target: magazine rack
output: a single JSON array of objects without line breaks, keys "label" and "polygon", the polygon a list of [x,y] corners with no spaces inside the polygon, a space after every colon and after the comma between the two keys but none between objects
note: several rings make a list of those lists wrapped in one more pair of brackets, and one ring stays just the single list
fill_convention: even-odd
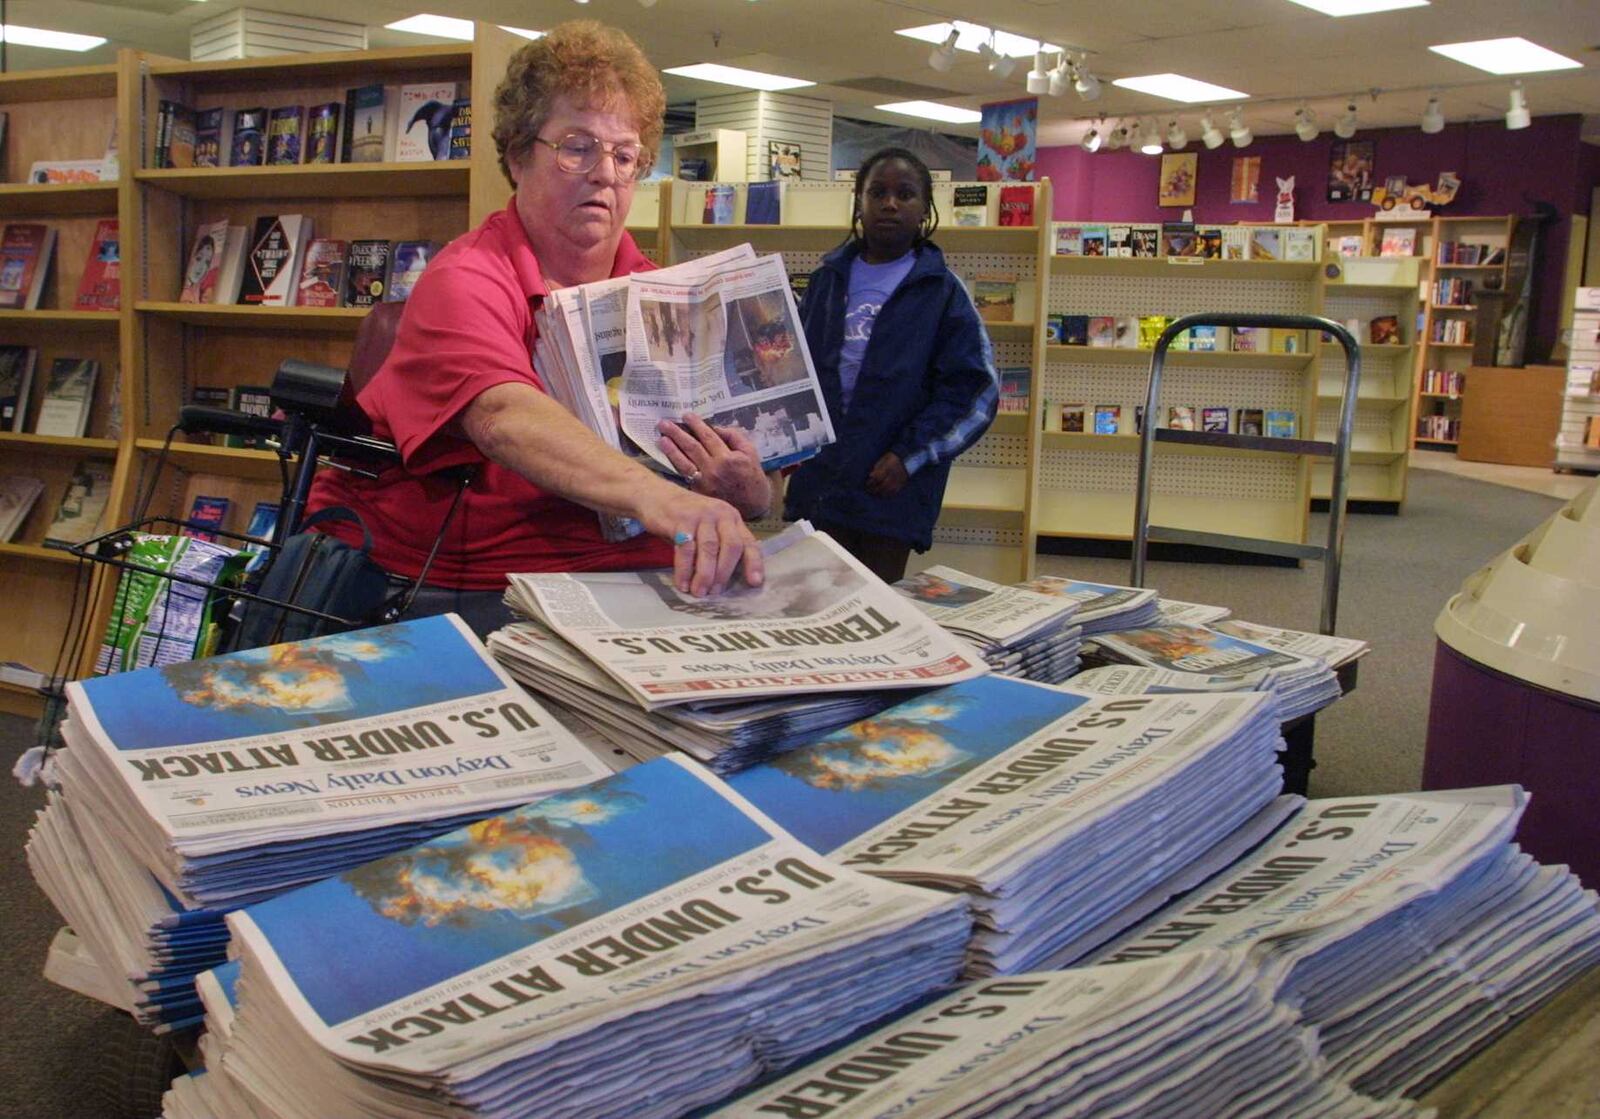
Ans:
[{"label": "magazine rack", "polygon": [[[1276,314],[1200,313],[1183,316],[1170,323],[1157,339],[1151,359],[1137,467],[1130,583],[1136,587],[1145,587],[1147,546],[1151,540],[1323,563],[1323,578],[1319,632],[1329,636],[1335,632],[1344,536],[1351,443],[1361,372],[1360,345],[1348,329],[1335,321],[1317,316]],[[1175,339],[1195,326],[1262,328],[1314,331],[1335,339],[1345,354],[1345,377],[1334,441],[1170,429],[1155,424],[1167,351]],[[1151,525],[1149,519],[1154,446],[1158,442],[1266,453],[1282,453],[1332,459],[1327,539],[1323,545],[1266,539]],[[1304,794],[1313,767],[1314,713],[1283,727],[1288,748],[1282,756],[1286,791]],[[1340,687],[1347,693],[1355,688],[1356,662],[1339,671]]]}]

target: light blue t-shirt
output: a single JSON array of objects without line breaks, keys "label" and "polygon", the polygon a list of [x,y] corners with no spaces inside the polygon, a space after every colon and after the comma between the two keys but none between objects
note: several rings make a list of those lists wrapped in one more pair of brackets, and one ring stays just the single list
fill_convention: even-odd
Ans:
[{"label": "light blue t-shirt", "polygon": [[909,251],[897,260],[880,264],[867,263],[860,255],[852,262],[839,367],[842,406],[848,411],[866,348],[876,317],[884,304],[905,278],[915,263],[915,251]]}]

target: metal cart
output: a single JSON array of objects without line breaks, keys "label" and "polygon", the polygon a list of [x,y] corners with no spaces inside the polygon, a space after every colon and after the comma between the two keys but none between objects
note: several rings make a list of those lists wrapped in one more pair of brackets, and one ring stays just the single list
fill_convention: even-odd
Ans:
[{"label": "metal cart", "polygon": [[[1344,325],[1318,316],[1279,314],[1199,313],[1181,317],[1169,324],[1156,341],[1149,371],[1137,468],[1130,583],[1138,588],[1146,586],[1146,553],[1151,540],[1323,563],[1323,578],[1319,632],[1329,636],[1335,632],[1345,526],[1350,446],[1361,373],[1360,344]],[[1172,429],[1156,425],[1162,378],[1168,349],[1174,340],[1195,326],[1267,328],[1320,332],[1338,342],[1345,355],[1345,377],[1334,441]],[[1326,544],[1299,543],[1177,528],[1150,524],[1150,501],[1155,442],[1321,457],[1333,460]],[[1282,757],[1286,791],[1305,795],[1313,761],[1314,713],[1284,725],[1287,748]],[[1340,685],[1347,694],[1356,684],[1355,662],[1340,670]]]}]

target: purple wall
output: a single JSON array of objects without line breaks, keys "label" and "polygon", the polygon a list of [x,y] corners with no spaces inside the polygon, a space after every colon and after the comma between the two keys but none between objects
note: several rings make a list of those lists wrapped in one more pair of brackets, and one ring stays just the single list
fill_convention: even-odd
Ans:
[{"label": "purple wall", "polygon": [[[1558,334],[1559,301],[1572,213],[1588,213],[1592,188],[1600,182],[1600,148],[1581,142],[1579,115],[1536,117],[1527,130],[1508,131],[1499,120],[1450,126],[1431,136],[1415,128],[1363,130],[1355,138],[1376,141],[1376,179],[1402,173],[1411,181],[1436,181],[1439,171],[1454,170],[1463,181],[1456,201],[1442,212],[1450,216],[1520,214],[1532,212],[1523,195],[1555,205],[1561,216],[1546,229],[1536,287],[1537,315],[1528,350],[1529,363],[1546,360]],[[1370,204],[1326,202],[1326,177],[1333,135],[1327,131],[1309,144],[1292,135],[1260,137],[1246,150],[1235,149],[1230,142],[1212,152],[1193,138],[1187,150],[1200,154],[1194,219],[1203,223],[1271,222],[1276,177],[1296,176],[1296,218],[1308,220],[1362,219],[1376,212]],[[1144,222],[1176,219],[1182,210],[1156,206],[1159,158],[1128,151],[1087,153],[1075,146],[1040,148],[1037,174],[1053,179],[1055,219]],[[1261,156],[1260,203],[1236,206],[1228,201],[1232,160],[1237,155]]]}]

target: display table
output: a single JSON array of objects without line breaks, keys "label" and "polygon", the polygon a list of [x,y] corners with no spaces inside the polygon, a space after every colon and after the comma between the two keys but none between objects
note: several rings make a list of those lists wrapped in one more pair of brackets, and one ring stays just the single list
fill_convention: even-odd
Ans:
[{"label": "display table", "polygon": [[1547,468],[1554,462],[1556,438],[1560,425],[1567,371],[1559,366],[1498,367],[1473,365],[1467,371],[1461,412],[1462,420],[1457,456],[1463,460]]}]

